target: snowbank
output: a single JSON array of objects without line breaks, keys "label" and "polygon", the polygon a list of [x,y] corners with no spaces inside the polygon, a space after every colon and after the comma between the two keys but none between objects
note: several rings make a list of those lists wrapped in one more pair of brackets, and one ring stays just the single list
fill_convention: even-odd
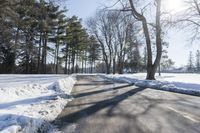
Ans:
[{"label": "snowbank", "polygon": [[[70,93],[76,81],[75,77],[71,76],[65,77],[67,76],[61,76],[56,78],[54,77],[45,76],[45,81],[39,82],[33,81],[32,84],[24,84],[25,81],[29,80],[31,83],[30,77],[32,76],[27,76],[23,76],[23,79],[20,75],[21,86],[19,81],[14,86],[11,82],[6,85],[0,86],[0,125],[0,133],[16,133],[20,132],[27,133],[33,133],[46,131],[50,126],[49,121],[54,120],[57,116],[62,110],[71,98]],[[4,79],[4,75],[0,75],[0,85],[2,84],[1,79]],[[34,77],[33,75],[33,79],[41,77]],[[41,79],[36,79],[39,80]]]},{"label": "snowbank", "polygon": [[135,85],[140,87],[151,88],[169,91],[175,92],[192,95],[200,96],[200,74],[180,74],[172,73],[162,74],[162,76],[156,76],[157,81],[145,80],[144,81],[146,74],[144,73],[139,73],[137,74],[132,74],[114,75],[102,75],[105,77],[118,82],[124,82],[132,84],[136,84]]}]

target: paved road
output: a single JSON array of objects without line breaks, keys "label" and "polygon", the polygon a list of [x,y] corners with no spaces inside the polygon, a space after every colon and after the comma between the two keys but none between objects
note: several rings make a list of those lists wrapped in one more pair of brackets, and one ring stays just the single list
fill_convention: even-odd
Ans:
[{"label": "paved road", "polygon": [[156,90],[147,88],[141,88],[123,83],[113,83],[102,78],[97,76],[79,76],[73,92],[75,99],[69,103],[54,123],[58,128],[61,132],[68,133],[200,133],[200,97],[186,95],[163,91]]}]

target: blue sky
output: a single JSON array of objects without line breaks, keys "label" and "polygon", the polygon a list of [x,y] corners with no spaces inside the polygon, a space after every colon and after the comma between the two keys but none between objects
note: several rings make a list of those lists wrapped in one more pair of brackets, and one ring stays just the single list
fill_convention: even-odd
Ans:
[{"label": "blue sky", "polygon": [[[173,29],[173,31],[169,33],[168,38],[169,45],[168,54],[171,59],[176,62],[175,65],[175,66],[179,66],[186,65],[187,63],[189,52],[190,51],[195,51],[198,49],[200,49],[200,45],[196,44],[191,45],[189,41],[188,40],[187,36],[184,31],[174,31]],[[66,2],[66,6],[69,11],[68,10],[68,15],[73,16],[71,15],[75,15],[83,19],[83,22],[89,17],[95,14],[96,9],[102,7],[106,0],[67,0]],[[195,56],[195,52],[193,52],[194,57]],[[108,3],[108,0],[107,1]]]},{"label": "blue sky", "polygon": [[66,1],[67,6],[66,6],[69,11],[68,12],[69,15],[75,15],[80,17],[83,18],[83,21],[87,18],[91,16],[96,12],[94,11],[102,5],[99,3],[103,1],[101,0],[67,0],[67,3]]}]

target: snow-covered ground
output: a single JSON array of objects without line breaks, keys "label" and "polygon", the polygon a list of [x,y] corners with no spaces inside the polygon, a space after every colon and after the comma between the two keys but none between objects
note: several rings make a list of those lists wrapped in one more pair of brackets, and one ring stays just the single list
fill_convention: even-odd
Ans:
[{"label": "snow-covered ground", "polygon": [[135,74],[131,74],[115,75],[106,75],[106,77],[114,80],[127,82],[129,83],[133,83],[138,86],[143,87],[147,87],[152,88],[159,89],[176,92],[194,95],[199,95],[200,97],[200,74],[192,74],[174,73],[165,73],[161,75],[163,76],[158,76],[158,74],[155,75],[157,75],[156,77],[157,81],[153,81],[145,80],[146,74],[144,73],[139,73]]},{"label": "snow-covered ground", "polygon": [[[27,133],[42,132],[50,128],[48,121],[53,121],[62,110],[69,100],[71,100],[70,93],[76,81],[75,76],[57,75],[0,75],[0,133]],[[116,81],[124,81],[129,83],[133,83],[138,86],[143,87],[147,87],[164,90],[177,92],[190,94],[195,95],[200,95],[200,74],[182,74],[172,73],[162,74],[162,76],[156,76],[157,81],[153,81],[145,80],[146,73],[139,73],[137,74],[109,75],[100,75]]]},{"label": "snow-covered ground", "polygon": [[42,130],[47,130],[50,126],[47,121],[54,120],[64,107],[71,98],[69,95],[76,81],[75,76],[57,75],[0,75],[0,133],[16,133],[20,132],[27,133],[42,132]]}]

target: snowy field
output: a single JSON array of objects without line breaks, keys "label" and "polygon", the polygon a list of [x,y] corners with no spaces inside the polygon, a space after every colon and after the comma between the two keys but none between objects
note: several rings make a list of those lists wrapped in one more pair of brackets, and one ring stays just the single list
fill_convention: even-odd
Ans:
[{"label": "snowy field", "polygon": [[146,87],[164,90],[182,93],[200,96],[200,74],[191,74],[173,73],[165,73],[161,75],[163,76],[158,76],[158,74],[155,75],[157,75],[156,77],[157,81],[153,81],[145,80],[146,74],[144,73],[139,73],[135,74],[131,74],[115,75],[106,75],[106,77],[111,79],[114,80],[126,82],[131,83],[133,83],[138,86],[142,87]]},{"label": "snowy field", "polygon": [[42,132],[50,128],[50,126],[47,121],[50,121],[56,118],[57,116],[62,110],[67,103],[71,99],[70,95],[69,95],[76,81],[75,77],[71,76],[61,75],[0,75],[0,133],[10,133],[23,132],[24,133]]}]

